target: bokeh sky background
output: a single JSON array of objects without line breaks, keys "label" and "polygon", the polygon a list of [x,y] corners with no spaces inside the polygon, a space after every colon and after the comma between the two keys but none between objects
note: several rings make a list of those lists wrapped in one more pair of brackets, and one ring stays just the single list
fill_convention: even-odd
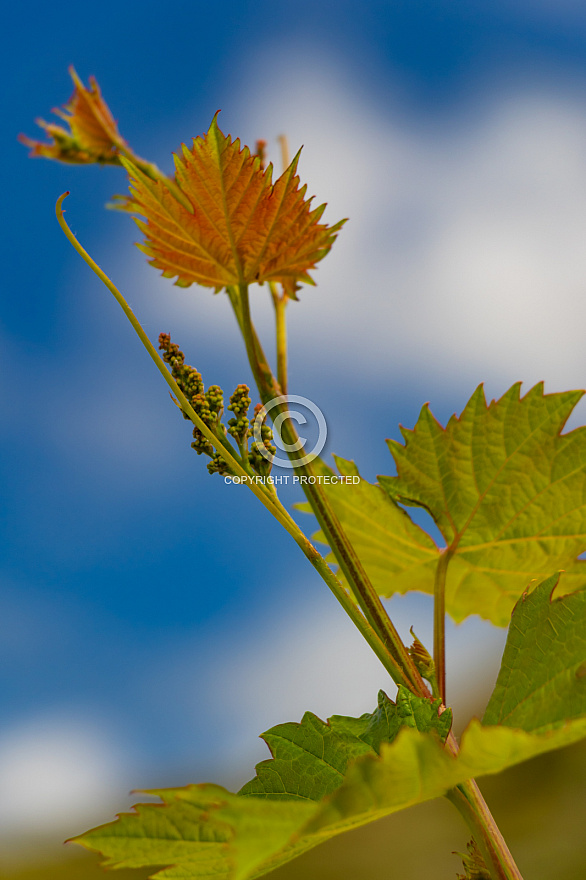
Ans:
[{"label": "bokeh sky background", "polygon": [[[33,833],[61,840],[125,806],[129,788],[207,781],[240,786],[266,754],[256,734],[309,708],[322,716],[367,712],[390,683],[291,541],[247,492],[223,484],[190,449],[190,430],[173,409],[162,381],[111,297],[68,245],[54,218],[54,200],[68,188],[67,219],[81,241],[125,293],[152,338],[168,330],[207,380],[230,390],[250,376],[226,300],[200,288],[180,289],[161,279],[135,247],[139,234],[128,217],[102,210],[112,194],[126,190],[121,170],[30,161],[15,135],[36,136],[34,120],[70,98],[69,63],[84,78],[95,74],[124,136],[138,153],[171,171],[171,151],[205,130],[220,107],[220,128],[252,145],[261,136],[279,166],[278,134],[287,133],[292,150],[304,145],[299,171],[331,222],[350,217],[333,250],[289,311],[291,392],[308,396],[323,409],[330,429],[326,450],[356,460],[366,478],[394,471],[383,438],[398,435],[399,421],[410,428],[426,399],[442,422],[461,408],[481,380],[492,398],[516,381],[546,381],[547,391],[583,386],[586,379],[586,9],[580,2],[544,0],[401,0],[187,3],[176,3],[127,2],[99,7],[83,4],[13,3],[3,11],[3,300],[0,324],[2,559],[0,570],[0,821],[5,843]],[[464,657],[466,674],[495,676],[504,635],[474,620],[450,632],[453,698],[465,701],[464,677],[453,666]],[[431,603],[417,596],[389,603],[400,629],[431,639]],[[270,351],[272,316],[267,293],[260,288],[253,293],[253,311]],[[586,410],[579,406],[573,424],[584,422]],[[288,490],[287,505],[301,499]]]}]

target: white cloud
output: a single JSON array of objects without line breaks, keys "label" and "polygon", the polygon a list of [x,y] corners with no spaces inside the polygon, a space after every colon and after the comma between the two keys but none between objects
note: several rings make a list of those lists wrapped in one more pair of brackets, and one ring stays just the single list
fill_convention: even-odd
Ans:
[{"label": "white cloud", "polygon": [[0,740],[0,843],[4,846],[22,835],[49,834],[63,837],[82,832],[88,826],[111,819],[112,805],[118,803],[118,810],[127,803],[126,795],[129,787],[128,760],[124,760],[109,736],[99,728],[77,718],[53,716],[33,719],[7,730]]}]

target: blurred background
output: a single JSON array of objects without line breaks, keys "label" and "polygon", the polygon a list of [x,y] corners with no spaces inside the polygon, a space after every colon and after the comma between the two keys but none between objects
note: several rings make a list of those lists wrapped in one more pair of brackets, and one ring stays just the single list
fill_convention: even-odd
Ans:
[{"label": "blurred background", "polygon": [[[3,15],[3,290],[0,332],[2,547],[0,581],[0,874],[12,879],[100,877],[95,860],[60,843],[133,803],[128,790],[211,780],[237,789],[268,754],[257,734],[308,709],[323,717],[372,711],[378,688],[395,689],[291,541],[246,491],[210,476],[190,447],[190,432],[115,302],[70,247],[54,221],[54,200],[68,188],[67,219],[83,244],[124,292],[152,338],[169,331],[208,383],[231,389],[251,379],[225,297],[162,280],[132,243],[141,238],[130,218],[102,210],[113,193],[126,191],[119,169],[69,166],[29,159],[16,134],[40,135],[33,122],[70,98],[69,63],[84,80],[94,73],[125,137],[137,153],[172,171],[171,151],[205,131],[218,108],[222,130],[250,144],[263,137],[279,170],[278,134],[287,133],[292,151],[304,144],[299,172],[331,222],[350,217],[331,253],[289,310],[291,392],[309,397],[323,409],[329,429],[326,450],[355,460],[366,478],[394,471],[384,437],[399,437],[398,423],[412,427],[425,400],[444,424],[483,380],[490,399],[514,383],[545,381],[548,392],[583,386],[586,375],[586,9],[573,0],[398,0],[189,3],[125,2],[104,6],[31,2],[6,6]],[[584,877],[586,751],[578,745],[484,782],[483,788],[526,878]],[[280,878],[384,880],[455,877],[468,834],[448,803],[434,802],[333,841],[277,872]],[[460,730],[472,714],[481,714],[497,672],[505,634],[474,618],[449,630],[449,692]],[[411,624],[425,643],[431,639],[431,602],[415,595],[388,603],[405,639]],[[253,294],[254,317],[271,352],[272,308],[265,289]],[[291,486],[281,494],[287,506],[302,499]],[[584,423],[586,410],[579,405],[571,424]],[[297,515],[308,532],[313,520]]]}]

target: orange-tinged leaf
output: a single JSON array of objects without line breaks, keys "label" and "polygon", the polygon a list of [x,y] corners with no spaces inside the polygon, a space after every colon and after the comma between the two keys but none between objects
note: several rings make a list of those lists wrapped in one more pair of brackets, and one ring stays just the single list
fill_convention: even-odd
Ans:
[{"label": "orange-tinged leaf", "polygon": [[118,128],[109,108],[102,97],[100,88],[94,77],[89,78],[89,89],[84,86],[72,66],[69,71],[75,86],[72,97],[62,110],[57,109],[52,111],[68,124],[68,129],[60,125],[37,120],[39,124],[53,141],[42,143],[20,134],[19,140],[31,148],[31,157],[39,156],[77,164],[103,163],[110,164],[119,164],[119,150],[127,148],[127,144],[118,132]]},{"label": "orange-tinged leaf", "polygon": [[221,132],[215,115],[207,135],[194,139],[192,149],[183,145],[182,156],[176,156],[176,186],[170,187],[167,182],[151,180],[129,161],[122,160],[131,177],[131,192],[135,210],[147,219],[136,221],[147,239],[141,249],[151,257],[151,265],[162,270],[164,276],[177,278],[176,285],[185,286],[195,283],[218,290],[226,286],[268,281],[280,282],[292,294],[298,281],[313,282],[308,273],[329,251],[343,222],[330,227],[319,223],[325,205],[312,209],[296,174],[298,155],[276,183],[272,184],[272,165],[263,171],[260,158]]}]

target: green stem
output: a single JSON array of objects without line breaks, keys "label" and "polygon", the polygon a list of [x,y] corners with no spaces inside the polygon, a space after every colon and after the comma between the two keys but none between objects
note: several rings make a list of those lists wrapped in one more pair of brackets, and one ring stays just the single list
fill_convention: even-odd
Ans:
[{"label": "green stem", "polygon": [[524,880],[504,839],[481,794],[475,781],[471,779],[448,792],[446,796],[456,807],[467,823],[482,854],[486,866],[490,873],[492,880]]},{"label": "green stem", "polygon": [[440,555],[436,570],[434,589],[434,661],[436,678],[440,696],[444,705],[446,705],[446,672],[445,649],[445,590],[447,569],[452,553],[451,548],[446,548]]},{"label": "green stem", "polygon": [[[429,691],[394,626],[389,618],[356,553],[320,485],[310,464],[301,465],[297,464],[295,468],[296,472],[308,478],[302,485],[313,511],[365,617],[385,648],[394,668],[392,675],[395,682],[422,696],[429,696]],[[256,342],[256,336],[251,320],[247,285],[240,285],[239,290],[239,322],[243,335],[249,361],[262,403],[267,404],[278,395],[278,387],[268,364]],[[282,423],[282,433],[284,442],[292,447],[298,440],[298,436],[291,424],[291,420],[286,418]],[[286,405],[276,405],[273,411],[286,413]]]},{"label": "green stem", "polygon": [[277,368],[277,380],[283,395],[287,395],[288,381],[287,348],[286,308],[288,302],[288,298],[285,292],[280,296],[274,283],[270,282],[269,286],[275,310],[276,340]]},{"label": "green stem", "polygon": [[[245,333],[245,326],[240,292],[241,288],[231,287],[226,287],[226,292],[228,296],[244,341],[248,338],[247,334],[250,334],[252,338],[253,354],[254,363],[262,370],[264,382],[272,385],[272,397],[278,397],[281,392],[279,385],[275,382],[267,357],[264,352],[256,331],[250,322]],[[259,382],[251,362],[251,367],[257,387]],[[250,354],[248,359],[250,362]]]},{"label": "green stem", "polygon": [[278,499],[275,492],[269,492],[250,478],[245,468],[233,455],[227,443],[222,441],[198,416],[169,371],[122,294],[76,239],[65,220],[62,207],[63,200],[70,193],[66,192],[58,200],[56,206],[57,219],[67,238],[79,254],[115,297],[136,333],[184,411],[227,463],[235,475],[241,477],[261,502],[289,533],[328,586],[391,675],[395,667],[389,663],[387,653],[380,641],[324,559],[308,539]]},{"label": "green stem", "polygon": [[[492,880],[523,880],[520,873],[502,835],[478,786],[474,779],[470,779],[446,793],[446,797],[458,810],[468,825],[481,852],[487,868],[490,872]],[[456,758],[459,752],[459,747],[451,731],[445,742],[446,751]]]},{"label": "green stem", "polygon": [[[79,254],[115,297],[144,346],[186,414],[212,445],[216,451],[220,453],[235,475],[243,477],[257,497],[289,531],[291,527],[287,520],[294,522],[284,510],[276,510],[273,496],[268,495],[264,489],[253,481],[248,480],[248,475],[245,469],[230,450],[202,420],[196,413],[169,371],[122,294],[76,239],[67,224],[63,215],[62,202],[70,192],[66,192],[58,200],[56,206],[57,219],[66,236]],[[283,511],[286,515],[287,519],[283,518]]]}]

